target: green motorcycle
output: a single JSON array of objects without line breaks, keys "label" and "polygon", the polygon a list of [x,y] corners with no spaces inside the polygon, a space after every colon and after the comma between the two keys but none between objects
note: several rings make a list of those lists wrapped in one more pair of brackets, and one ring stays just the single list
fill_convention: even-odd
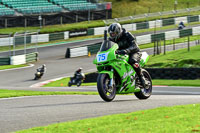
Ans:
[{"label": "green motorcycle", "polygon": [[[116,50],[118,49],[118,45],[114,43],[107,40],[104,40],[104,41],[101,46],[100,50],[97,54],[96,57],[93,62],[96,66],[99,74],[97,80],[97,87],[99,94],[103,100],[109,102],[113,100],[115,98],[116,94],[123,94],[134,93],[137,98],[140,99],[146,99],[150,97],[152,92],[152,83],[151,78],[148,72],[144,69],[142,69],[142,72],[145,78],[146,82],[146,83],[145,87],[142,86],[137,75],[132,66],[128,63],[129,57],[129,55],[122,55],[116,54]],[[141,52],[141,59],[139,64],[142,67],[146,64],[149,58],[149,55],[145,52]]]}]

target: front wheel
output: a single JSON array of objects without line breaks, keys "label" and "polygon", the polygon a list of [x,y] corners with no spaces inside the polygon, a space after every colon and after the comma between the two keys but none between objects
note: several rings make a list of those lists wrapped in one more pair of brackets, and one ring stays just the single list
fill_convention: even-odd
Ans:
[{"label": "front wheel", "polygon": [[115,98],[116,94],[116,88],[114,84],[113,85],[111,88],[109,85],[111,80],[108,74],[99,74],[97,80],[97,88],[100,96],[104,101],[109,102],[113,100]]},{"label": "front wheel", "polygon": [[72,85],[70,80],[68,83],[68,87],[71,87]]},{"label": "front wheel", "polygon": [[144,69],[142,69],[142,72],[144,76],[147,83],[146,87],[144,88],[145,87],[140,87],[140,91],[138,92],[136,92],[134,93],[137,98],[140,99],[147,99],[151,96],[152,92],[152,82],[150,74]]},{"label": "front wheel", "polygon": [[81,82],[82,84],[81,79],[79,82],[78,80],[77,87],[81,86]]}]

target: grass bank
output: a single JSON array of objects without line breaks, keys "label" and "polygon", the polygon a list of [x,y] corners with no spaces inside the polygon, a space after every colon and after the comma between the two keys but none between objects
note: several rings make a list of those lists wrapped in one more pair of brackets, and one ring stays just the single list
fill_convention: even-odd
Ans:
[{"label": "grass bank", "polygon": [[17,133],[36,133],[34,132],[41,133],[45,132],[48,133],[62,133],[66,132],[69,133],[97,133],[103,132],[114,133],[145,133],[149,132],[158,133],[164,133],[181,132],[179,133],[188,132],[186,133],[193,132],[200,132],[200,121],[199,117],[200,112],[199,107],[200,109],[200,104],[193,104],[191,105],[178,106],[170,107],[162,107],[154,109],[139,111],[130,113],[113,115],[106,116],[75,121],[62,123],[53,124],[46,126],[42,127],[38,127],[25,130],[16,132]]},{"label": "grass bank", "polygon": [[152,1],[146,0],[106,0],[104,1],[111,2],[112,2],[112,16],[113,18],[117,18],[125,16],[130,16],[140,14],[156,12],[168,11],[173,10],[176,8],[177,10],[180,9],[184,9],[189,7],[189,8],[193,7],[200,6],[200,4],[199,0],[177,0],[177,5],[175,5],[175,1],[173,0],[150,0]]},{"label": "grass bank", "polygon": [[165,56],[164,54],[158,55],[155,56],[151,55],[150,59],[146,66],[146,67],[165,68],[181,68],[196,67],[200,67],[200,55],[199,53],[200,49],[200,45],[195,46],[191,47],[189,53],[187,49],[182,49],[174,51],[167,52],[167,53]]}]

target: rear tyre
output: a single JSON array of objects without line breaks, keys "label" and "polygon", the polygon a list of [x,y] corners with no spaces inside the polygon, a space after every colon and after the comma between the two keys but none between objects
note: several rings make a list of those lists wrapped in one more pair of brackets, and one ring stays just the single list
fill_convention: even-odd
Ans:
[{"label": "rear tyre", "polygon": [[109,102],[113,100],[115,98],[116,94],[116,88],[114,83],[112,87],[109,87],[110,80],[111,80],[108,74],[99,74],[97,80],[97,88],[100,96],[104,101]]},{"label": "rear tyre", "polygon": [[144,87],[140,87],[140,91],[138,92],[136,92],[134,93],[137,98],[140,99],[147,99],[151,96],[152,92],[152,82],[150,74],[144,69],[142,69],[142,72],[144,76],[146,81],[147,81],[147,84],[145,88]]}]

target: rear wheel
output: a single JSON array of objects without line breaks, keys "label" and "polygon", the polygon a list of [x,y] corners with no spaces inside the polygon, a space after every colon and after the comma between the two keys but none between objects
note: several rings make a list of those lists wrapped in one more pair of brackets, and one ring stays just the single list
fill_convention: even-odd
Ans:
[{"label": "rear wheel", "polygon": [[111,80],[108,74],[99,74],[97,80],[97,87],[100,97],[105,101],[109,102],[113,100],[115,98],[116,94],[116,88],[114,82],[112,87],[109,86]]},{"label": "rear wheel", "polygon": [[152,82],[150,74],[146,71],[147,70],[142,69],[142,72],[144,76],[147,83],[146,87],[145,88],[140,85],[139,84],[140,90],[141,91],[137,92],[134,93],[137,98],[140,99],[146,99],[150,97],[152,93]]}]

